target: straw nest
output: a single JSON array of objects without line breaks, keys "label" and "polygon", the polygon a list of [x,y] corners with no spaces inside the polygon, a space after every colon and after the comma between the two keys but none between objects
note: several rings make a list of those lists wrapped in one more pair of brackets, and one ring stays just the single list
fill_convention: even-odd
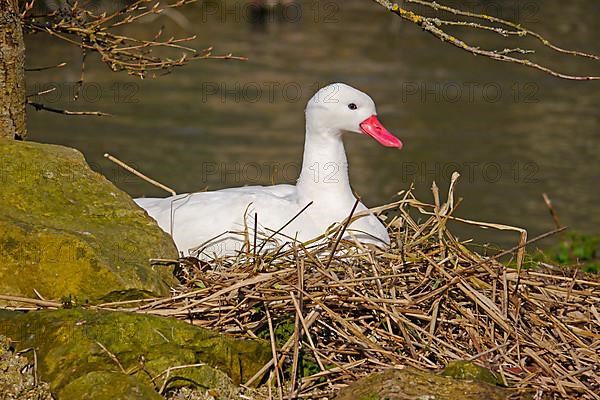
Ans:
[{"label": "straw nest", "polygon": [[[344,233],[350,221],[361,216],[353,215],[331,232],[329,240],[318,240],[260,252],[261,241],[246,234],[246,250],[237,256],[205,262],[192,258],[176,259],[176,272],[182,284],[170,298],[104,304],[96,307],[176,317],[212,330],[252,338],[260,337],[271,341],[272,360],[244,385],[252,388],[262,383],[262,391],[249,390],[242,398],[332,398],[339,389],[372,372],[406,365],[425,370],[436,370],[455,360],[468,360],[494,371],[503,384],[514,389],[514,397],[599,399],[600,388],[600,276],[584,274],[578,270],[538,263],[532,268],[523,268],[526,245],[562,230],[558,229],[528,241],[526,231],[517,227],[471,221],[453,216],[457,203],[454,198],[454,188],[459,175],[455,174],[452,179],[446,202],[442,204],[436,185],[432,187],[434,204],[419,202],[410,191],[400,193],[400,200],[374,210],[380,214],[387,214],[392,246],[387,252],[345,239]],[[449,220],[485,227],[519,232],[519,245],[492,256],[480,255],[455,238],[446,226]],[[61,304],[37,301],[36,306],[57,307]]]},{"label": "straw nest", "polygon": [[[439,369],[452,360],[470,360],[494,371],[505,385],[515,389],[515,396],[528,394],[536,398],[564,397],[598,399],[600,391],[600,280],[598,276],[586,276],[574,269],[568,270],[543,264],[531,269],[522,268],[526,235],[524,230],[501,225],[484,224],[453,217],[455,175],[450,186],[447,202],[441,205],[437,188],[433,187],[434,205],[419,202],[410,192],[403,193],[400,200],[377,210],[395,215],[388,223],[393,244],[390,250],[382,251],[341,239],[346,223],[328,243],[299,244],[256,256],[249,242],[247,253],[209,263],[187,258],[179,261],[178,272],[183,284],[171,298],[151,300],[131,310],[181,318],[193,324],[226,333],[271,340],[273,359],[245,385],[252,386],[268,380],[269,397],[278,398],[331,398],[337,390],[371,372],[406,364],[421,369]],[[492,228],[517,230],[520,235],[520,245],[492,257],[484,257],[469,249],[449,232],[445,224],[452,219]],[[510,263],[497,261],[501,255],[516,254]]]}]

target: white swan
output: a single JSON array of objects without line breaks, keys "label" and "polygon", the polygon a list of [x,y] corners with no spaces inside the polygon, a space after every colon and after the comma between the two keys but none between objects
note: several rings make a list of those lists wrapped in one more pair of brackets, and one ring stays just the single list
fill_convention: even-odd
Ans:
[{"label": "white swan", "polygon": [[[374,102],[369,96],[343,83],[337,83],[322,88],[309,100],[306,110],[306,133],[302,169],[296,185],[251,186],[173,196],[166,198],[142,198],[134,200],[155,219],[164,231],[171,234],[179,251],[186,255],[194,255],[204,259],[235,254],[242,249],[248,238],[253,242],[255,219],[258,227],[259,249],[264,238],[271,237],[280,244],[294,240],[305,242],[322,234],[335,223],[339,223],[349,216],[356,202],[348,177],[348,165],[342,139],[343,132],[367,134],[386,147],[402,148],[402,143],[382,126],[378,120]],[[352,222],[347,228],[348,234],[352,234],[362,242],[381,246],[389,244],[389,238],[386,228],[373,214],[368,214]],[[358,203],[354,214],[368,210],[362,203]]]}]

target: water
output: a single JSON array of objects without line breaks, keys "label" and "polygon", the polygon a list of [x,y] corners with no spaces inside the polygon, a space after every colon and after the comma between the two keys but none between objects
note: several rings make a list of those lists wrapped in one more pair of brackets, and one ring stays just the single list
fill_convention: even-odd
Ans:
[{"label": "water", "polygon": [[[495,62],[470,55],[442,43],[368,1],[306,1],[277,16],[267,15],[264,25],[251,24],[246,3],[231,0],[226,2],[206,2],[187,8],[186,15],[198,36],[194,47],[214,45],[216,52],[250,57],[248,61],[198,61],[157,80],[141,80],[112,72],[89,56],[81,98],[73,105],[70,93],[79,77],[79,50],[39,35],[29,38],[29,67],[69,61],[68,68],[28,74],[29,93],[61,82],[57,91],[39,100],[49,105],[79,110],[101,110],[115,115],[109,118],[71,117],[29,110],[31,140],[69,145],[82,150],[91,165],[133,196],[164,195],[161,191],[121,171],[101,156],[107,151],[180,192],[253,184],[289,183],[295,180],[301,160],[304,130],[303,111],[306,100],[322,85],[340,80],[368,92],[376,100],[381,121],[406,144],[401,152],[383,148],[373,140],[355,135],[346,138],[352,186],[369,206],[392,201],[396,193],[414,184],[420,198],[431,200],[430,187],[434,179],[444,192],[454,169],[463,175],[456,194],[463,198],[457,216],[524,227],[533,235],[554,228],[541,196],[545,192],[551,197],[562,222],[579,231],[597,233],[600,216],[597,211],[600,151],[600,83],[565,82],[519,66]],[[600,3],[585,1],[538,0],[534,1],[469,1],[464,7],[518,20],[563,45],[599,53]],[[574,73],[600,74],[600,64],[540,51],[534,59],[551,63],[555,68]],[[532,39],[506,44],[497,35],[466,32],[462,38],[490,48],[537,46]],[[506,246],[516,243],[516,235],[455,227],[462,238],[476,235],[478,242],[487,241]],[[162,23],[177,36],[186,33],[166,18],[137,26],[134,33],[148,35]]]}]

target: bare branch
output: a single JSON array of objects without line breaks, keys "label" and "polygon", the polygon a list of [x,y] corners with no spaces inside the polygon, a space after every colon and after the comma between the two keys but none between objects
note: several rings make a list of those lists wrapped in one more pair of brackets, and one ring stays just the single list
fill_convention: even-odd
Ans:
[{"label": "bare branch", "polygon": [[480,55],[494,60],[519,64],[541,71],[553,76],[564,79],[582,81],[600,80],[600,76],[582,76],[568,74],[556,71],[549,67],[535,62],[526,58],[518,58],[508,54],[531,54],[534,50],[517,48],[507,48],[503,50],[487,50],[470,44],[450,34],[444,30],[444,26],[458,26],[495,32],[506,38],[510,35],[522,37],[529,36],[534,37],[545,46],[562,54],[582,57],[594,60],[600,60],[600,56],[578,51],[565,49],[555,45],[538,33],[523,27],[516,23],[492,16],[464,11],[440,4],[436,2],[421,0],[406,0],[406,2],[428,7],[436,11],[443,11],[454,15],[482,20],[494,24],[499,24],[505,27],[511,28],[511,30],[490,25],[467,21],[450,21],[419,14],[403,8],[389,0],[373,0],[393,13],[410,22],[419,26],[424,30],[442,41],[447,42],[461,49],[476,55]]},{"label": "bare branch", "polygon": [[56,91],[57,88],[55,87],[52,88],[44,90],[34,93],[30,94],[26,96],[27,98],[41,96]]},{"label": "bare branch", "polygon": [[35,72],[42,71],[50,69],[59,68],[61,68],[67,65],[67,63],[65,62],[63,62],[56,65],[40,67],[29,68],[25,68],[25,71],[28,72]]},{"label": "bare branch", "polygon": [[[158,70],[163,74],[171,72],[175,68],[194,60],[207,59],[224,59],[247,60],[243,57],[233,56],[232,54],[214,55],[212,47],[197,50],[185,44],[195,40],[196,36],[162,39],[162,28],[150,40],[126,36],[118,32],[123,26],[136,22],[145,17],[161,15],[165,10],[181,7],[195,0],[181,0],[164,5],[154,0],[138,0],[112,13],[96,11],[85,7],[76,2],[68,2],[66,7],[41,15],[32,16],[30,13],[33,8],[33,2],[27,3],[24,12],[24,27],[31,32],[45,33],[82,48],[82,60],[88,52],[97,52],[103,61],[114,71],[125,71],[130,74],[145,78],[150,71],[153,77]],[[177,50],[176,56],[170,53]],[[79,86],[83,83],[80,79]]]},{"label": "bare branch", "polygon": [[71,111],[63,109],[59,109],[47,106],[41,103],[33,102],[27,99],[27,104],[33,107],[38,111],[42,110],[51,112],[65,115],[78,116],[110,116],[112,115],[107,113],[96,111]]},{"label": "bare branch", "polygon": [[600,56],[592,54],[562,48],[555,45],[541,35],[535,32],[523,27],[519,24],[499,18],[487,15],[468,12],[456,9],[434,2],[419,0],[405,0],[410,3],[414,3],[429,7],[435,10],[442,10],[453,14],[458,15],[481,19],[500,24],[516,29],[522,32],[522,36],[530,35],[536,38],[544,45],[558,52],[566,54],[588,58],[596,60],[600,60]]}]

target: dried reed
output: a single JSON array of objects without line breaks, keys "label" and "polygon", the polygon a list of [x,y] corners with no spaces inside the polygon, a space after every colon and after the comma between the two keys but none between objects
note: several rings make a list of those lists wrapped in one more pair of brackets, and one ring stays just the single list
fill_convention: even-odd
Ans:
[{"label": "dried reed", "polygon": [[[269,380],[271,395],[280,398],[330,398],[337,390],[371,372],[404,365],[431,370],[439,369],[452,360],[469,360],[495,371],[516,395],[529,394],[537,398],[569,398],[598,399],[600,391],[600,278],[575,270],[553,267],[522,268],[524,246],[548,234],[526,242],[526,232],[518,228],[481,223],[483,227],[516,230],[520,236],[519,245],[501,254],[516,253],[516,264],[501,263],[498,256],[482,256],[454,237],[445,224],[452,219],[473,224],[479,223],[453,217],[455,175],[446,201],[443,205],[434,186],[434,206],[418,201],[410,191],[402,193],[399,201],[375,210],[379,213],[393,211],[396,215],[387,223],[393,242],[390,249],[384,251],[339,238],[346,224],[341,224],[329,242],[297,243],[291,246],[256,254],[256,245],[249,246],[246,253],[208,263],[188,258],[179,260],[178,275],[182,283],[172,297],[140,302],[109,303],[99,307],[175,317],[206,328],[251,338],[262,337],[272,341],[273,358],[245,385],[250,386]],[[35,300],[34,306],[44,306],[45,302]]]},{"label": "dried reed", "polygon": [[[558,396],[598,399],[600,391],[600,278],[565,269],[521,269],[527,235],[523,229],[456,218],[451,215],[455,208],[454,189],[458,175],[454,175],[446,204],[441,205],[437,188],[433,187],[435,206],[420,202],[409,192],[403,193],[402,199],[377,211],[396,210],[396,216],[388,224],[394,244],[386,252],[333,236],[329,243],[295,244],[286,250],[278,249],[257,256],[249,246],[247,253],[206,264],[181,259],[180,267],[184,283],[173,297],[145,303],[129,310],[185,319],[196,325],[235,335],[270,338],[274,348],[273,360],[246,384],[253,385],[273,374],[278,396],[311,398],[330,397],[335,391],[360,377],[377,370],[403,365],[424,369],[439,369],[452,360],[471,360],[494,371],[519,394],[529,393],[539,398]],[[456,239],[445,226],[448,220],[519,232],[519,245],[501,255],[516,252],[516,265],[512,267],[498,261],[498,257],[483,257]],[[289,335],[276,339],[276,330],[287,330]],[[340,234],[347,224],[340,224]]]}]

